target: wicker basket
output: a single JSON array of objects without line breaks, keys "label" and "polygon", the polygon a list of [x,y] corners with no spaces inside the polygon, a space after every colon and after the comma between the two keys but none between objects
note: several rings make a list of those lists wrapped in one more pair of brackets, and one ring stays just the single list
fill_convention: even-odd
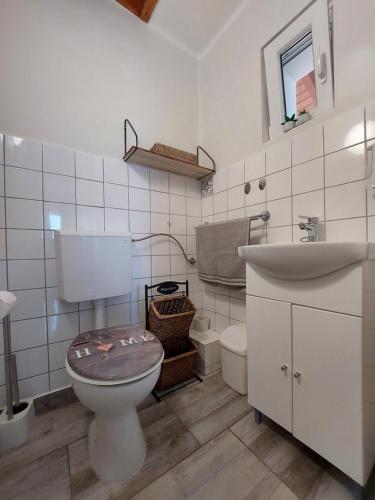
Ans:
[{"label": "wicker basket", "polygon": [[196,363],[198,351],[192,342],[187,338],[176,341],[167,342],[163,344],[165,355],[161,368],[160,376],[156,385],[156,390],[163,390],[183,382],[192,378],[194,374],[194,370]]},{"label": "wicker basket", "polygon": [[181,295],[155,299],[150,302],[149,311],[149,330],[157,336],[162,343],[183,337],[188,337],[191,323],[197,309],[187,296]]},{"label": "wicker basket", "polygon": [[179,160],[185,161],[190,163],[197,164],[197,155],[175,148],[159,143],[155,143],[151,149],[154,152],[172,158]]}]

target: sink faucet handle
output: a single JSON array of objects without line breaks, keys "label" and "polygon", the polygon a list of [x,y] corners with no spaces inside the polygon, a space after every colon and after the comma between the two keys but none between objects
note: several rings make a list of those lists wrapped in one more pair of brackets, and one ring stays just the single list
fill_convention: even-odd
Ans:
[{"label": "sink faucet handle", "polygon": [[299,215],[298,216],[299,218],[308,220],[308,221],[312,219],[312,218],[311,216]]}]

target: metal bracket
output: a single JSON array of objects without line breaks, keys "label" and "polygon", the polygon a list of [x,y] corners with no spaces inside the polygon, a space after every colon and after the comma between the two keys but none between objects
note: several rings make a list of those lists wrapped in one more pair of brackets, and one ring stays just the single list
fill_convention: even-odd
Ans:
[{"label": "metal bracket", "polygon": [[216,165],[214,160],[203,147],[199,146],[198,145],[196,150],[197,154],[197,161],[198,165],[200,165],[199,156],[199,152],[202,151],[209,159],[212,163],[212,170],[214,174],[216,171]]},{"label": "metal bracket", "polygon": [[[131,146],[128,151],[127,144],[127,140],[128,126],[130,127],[134,135],[135,139],[135,148],[138,148],[138,136],[133,126],[129,120],[125,118],[124,123],[124,157],[122,158],[126,158],[125,157],[132,146]],[[131,157],[135,151],[127,158],[127,162]]]}]

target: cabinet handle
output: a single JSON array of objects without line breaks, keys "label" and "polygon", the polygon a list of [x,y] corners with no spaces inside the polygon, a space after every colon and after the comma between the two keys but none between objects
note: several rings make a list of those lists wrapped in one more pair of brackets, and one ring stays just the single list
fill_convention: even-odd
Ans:
[{"label": "cabinet handle", "polygon": [[294,373],[294,378],[299,379],[300,379],[301,375],[301,372],[298,372],[298,371]]},{"label": "cabinet handle", "polygon": [[288,369],[288,365],[285,364],[281,366],[281,370],[285,373],[286,373]]}]

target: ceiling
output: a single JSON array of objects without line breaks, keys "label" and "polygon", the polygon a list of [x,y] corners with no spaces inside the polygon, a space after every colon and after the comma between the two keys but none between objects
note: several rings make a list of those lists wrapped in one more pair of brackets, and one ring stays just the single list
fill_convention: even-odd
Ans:
[{"label": "ceiling", "polygon": [[149,21],[149,25],[158,31],[171,41],[187,52],[196,57],[201,57],[207,52],[221,34],[233,21],[239,14],[248,2],[248,0],[158,0],[156,7]]}]

